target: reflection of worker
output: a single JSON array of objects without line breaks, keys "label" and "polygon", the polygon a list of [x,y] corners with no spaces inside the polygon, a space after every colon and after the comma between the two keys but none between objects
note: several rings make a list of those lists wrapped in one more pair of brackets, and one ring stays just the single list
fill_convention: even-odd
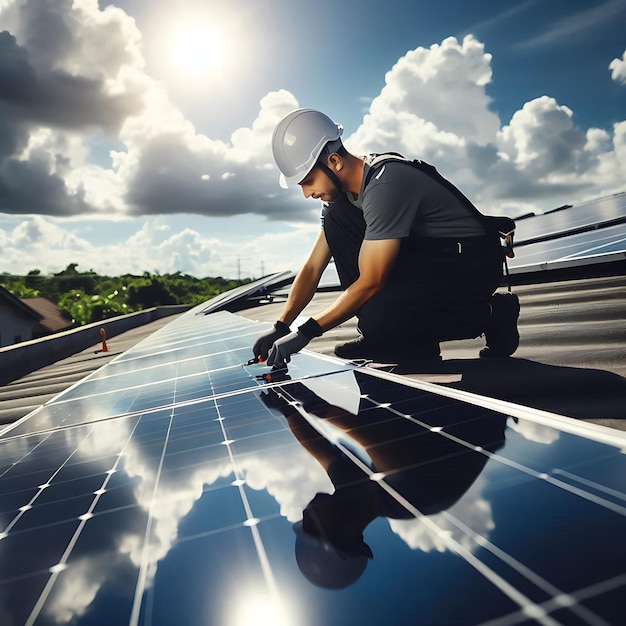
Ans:
[{"label": "reflection of worker", "polygon": [[[417,357],[439,359],[439,341],[476,337],[484,333],[488,344],[480,356],[508,356],[514,352],[519,342],[517,327],[519,303],[515,294],[493,294],[502,279],[503,252],[491,223],[459,197],[459,192],[430,169],[422,170],[397,160],[377,165],[373,154],[365,158],[348,153],[340,139],[343,128],[318,111],[303,109],[288,114],[275,128],[272,143],[274,158],[281,172],[281,186],[300,185],[305,196],[324,201],[323,228],[291,288],[288,300],[273,330],[258,339],[252,351],[272,365],[282,365],[317,336],[357,314],[361,339],[336,347],[336,355],[349,359],[363,358],[384,361],[404,361]],[[330,307],[291,334],[289,327],[310,301],[331,256],[335,262],[343,293]]]},{"label": "reflection of worker", "polygon": [[[303,511],[303,519],[293,527],[297,534],[296,557],[301,571],[312,582],[322,587],[339,588],[350,585],[360,577],[373,553],[363,539],[364,529],[377,517],[409,519],[414,516],[376,482],[372,480],[337,447],[322,436],[303,416],[299,410],[323,419],[347,434],[350,440],[366,450],[371,471],[384,473],[385,482],[422,513],[427,515],[446,510],[458,501],[474,482],[486,464],[487,456],[395,414],[377,411],[375,421],[368,421],[366,412],[355,415],[326,402],[301,383],[296,382],[263,394],[264,403],[284,414],[294,435],[325,469],[335,488],[333,495],[318,493]],[[463,422],[455,415],[442,415],[437,425],[445,427],[445,432],[474,446],[480,445],[485,450],[494,451],[503,445],[506,417],[493,415],[479,420],[474,415]]]}]

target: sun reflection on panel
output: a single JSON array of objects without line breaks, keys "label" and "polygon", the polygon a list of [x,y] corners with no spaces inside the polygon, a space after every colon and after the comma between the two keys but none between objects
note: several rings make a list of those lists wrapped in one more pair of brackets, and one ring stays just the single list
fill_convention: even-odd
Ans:
[{"label": "sun reflection on panel", "polygon": [[295,616],[289,609],[283,597],[279,597],[270,593],[266,590],[250,589],[238,597],[237,601],[233,603],[234,609],[227,622],[228,626],[292,626],[297,623]]}]

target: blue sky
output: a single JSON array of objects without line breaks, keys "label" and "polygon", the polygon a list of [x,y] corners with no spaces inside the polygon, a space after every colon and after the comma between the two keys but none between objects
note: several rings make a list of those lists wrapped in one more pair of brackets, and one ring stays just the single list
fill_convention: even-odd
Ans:
[{"label": "blue sky", "polygon": [[0,0],[0,271],[24,273],[33,268],[55,273],[71,262],[107,274],[184,271],[199,276],[256,277],[265,272],[299,268],[317,231],[319,206],[302,198],[298,190],[280,190],[270,151],[271,130],[280,117],[298,106],[319,108],[344,125],[346,145],[355,152],[394,150],[427,160],[455,182],[485,213],[517,215],[626,190],[626,4],[622,0],[501,2],[444,0],[434,3],[415,0],[360,1],[238,0],[220,1],[150,0]]}]

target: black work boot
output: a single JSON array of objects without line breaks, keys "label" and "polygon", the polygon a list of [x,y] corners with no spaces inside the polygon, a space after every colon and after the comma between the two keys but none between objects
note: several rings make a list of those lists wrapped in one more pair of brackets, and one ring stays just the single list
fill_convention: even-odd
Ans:
[{"label": "black work boot", "polygon": [[484,332],[487,346],[478,353],[481,358],[508,357],[515,352],[519,344],[519,334],[517,325],[520,309],[519,299],[517,295],[512,293],[499,293],[492,296],[489,301],[491,309],[491,314]]}]

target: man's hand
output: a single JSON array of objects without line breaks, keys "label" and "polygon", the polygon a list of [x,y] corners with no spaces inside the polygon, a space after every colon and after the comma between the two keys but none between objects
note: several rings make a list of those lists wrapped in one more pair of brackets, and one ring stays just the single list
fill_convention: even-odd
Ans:
[{"label": "man's hand", "polygon": [[253,353],[255,357],[259,357],[263,361],[267,360],[271,348],[275,341],[289,334],[290,330],[288,325],[278,320],[275,324],[273,329],[265,333],[258,338],[253,347]]},{"label": "man's hand", "polygon": [[311,318],[299,327],[297,331],[283,337],[274,342],[267,359],[267,365],[273,366],[279,368],[286,367],[286,363],[290,362],[291,355],[301,350],[315,337],[322,335],[322,329],[315,319]]},{"label": "man's hand", "polygon": [[286,363],[290,363],[291,355],[300,351],[309,343],[310,339],[299,331],[290,333],[290,334],[275,341],[269,353],[267,361],[267,365],[279,368],[286,367]]}]

